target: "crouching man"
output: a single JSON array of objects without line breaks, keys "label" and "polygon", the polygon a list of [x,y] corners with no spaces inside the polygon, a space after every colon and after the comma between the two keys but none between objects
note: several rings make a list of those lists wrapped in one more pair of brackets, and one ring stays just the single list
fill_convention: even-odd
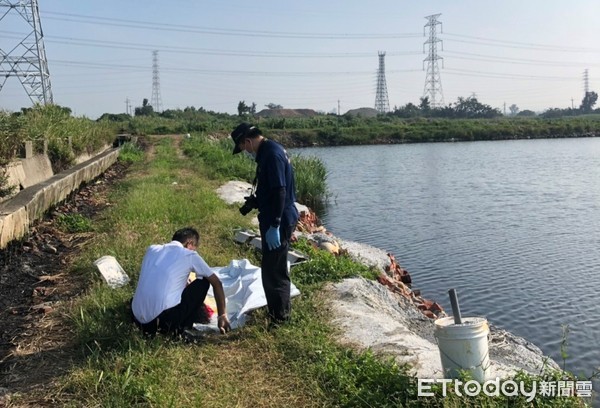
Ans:
[{"label": "crouching man", "polygon": [[[171,242],[161,245],[151,245],[144,256],[138,283],[132,302],[132,310],[134,323],[146,334],[154,335],[157,331],[163,333],[182,334],[185,329],[192,328],[193,323],[205,321],[207,316],[204,302],[210,285],[212,285],[218,311],[218,329],[224,334],[230,330],[230,323],[227,316],[225,297],[221,281],[213,272],[196,250],[199,242],[199,234],[194,228],[184,228],[175,232]],[[196,272],[197,279],[188,284],[189,272]]]}]

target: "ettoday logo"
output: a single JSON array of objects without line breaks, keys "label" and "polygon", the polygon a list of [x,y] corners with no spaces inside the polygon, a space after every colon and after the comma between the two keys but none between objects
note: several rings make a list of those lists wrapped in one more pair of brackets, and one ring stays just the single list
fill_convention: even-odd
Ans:
[{"label": "ettoday logo", "polygon": [[498,378],[480,383],[475,380],[470,380],[465,382],[455,379],[418,379],[418,396],[423,397],[433,396],[436,394],[431,391],[434,384],[441,384],[442,388],[442,396],[446,396],[449,390],[453,390],[454,394],[458,396],[477,396],[483,393],[488,396],[492,397],[501,395],[511,397],[524,396],[529,403],[538,395],[552,397],[570,397],[574,396],[583,397],[591,397],[592,391],[592,381],[533,381],[527,384],[522,381],[516,381],[510,380],[502,381]]}]

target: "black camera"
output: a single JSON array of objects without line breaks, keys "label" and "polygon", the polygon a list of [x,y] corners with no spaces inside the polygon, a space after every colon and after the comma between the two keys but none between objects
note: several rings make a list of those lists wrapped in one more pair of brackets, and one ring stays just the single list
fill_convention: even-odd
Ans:
[{"label": "black camera", "polygon": [[239,209],[240,213],[244,216],[248,214],[252,209],[258,208],[258,204],[257,199],[255,195],[252,195],[244,197],[245,201],[245,203]]}]

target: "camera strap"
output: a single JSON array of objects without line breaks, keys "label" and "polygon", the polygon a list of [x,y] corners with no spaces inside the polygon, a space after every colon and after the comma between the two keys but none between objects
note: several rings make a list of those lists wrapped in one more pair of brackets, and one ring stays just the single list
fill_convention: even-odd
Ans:
[{"label": "camera strap", "polygon": [[254,179],[252,183],[251,194],[253,195],[255,194],[258,182],[259,171],[259,166],[256,167],[255,175]]}]

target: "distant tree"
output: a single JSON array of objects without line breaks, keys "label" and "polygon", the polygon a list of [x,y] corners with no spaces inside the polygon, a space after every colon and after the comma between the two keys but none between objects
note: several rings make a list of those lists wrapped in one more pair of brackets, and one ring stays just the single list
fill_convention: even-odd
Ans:
[{"label": "distant tree", "polygon": [[524,110],[517,113],[516,116],[521,117],[535,117],[536,115],[537,114],[533,111],[529,110]]},{"label": "distant tree", "polygon": [[453,104],[448,104],[448,105],[435,109],[434,114],[435,112],[435,116],[440,117],[447,118],[451,118],[455,117],[455,111],[452,105]]},{"label": "distant tree", "polygon": [[137,116],[152,116],[154,113],[153,107],[149,104],[149,102],[147,98],[143,99],[142,107],[136,107],[134,111],[134,115]]},{"label": "distant tree", "polygon": [[256,110],[257,106],[256,103],[253,102],[249,110],[249,112],[251,115],[255,115],[256,114]]},{"label": "distant tree", "polygon": [[391,113],[395,116],[401,117],[404,118],[408,118],[417,117],[422,115],[422,109],[412,103],[408,102],[405,106],[399,108],[395,107],[393,112]]},{"label": "distant tree", "polygon": [[590,91],[585,93],[585,95],[580,106],[580,110],[584,113],[591,113],[594,105],[596,104],[598,98],[598,94],[594,91]]},{"label": "distant tree", "polygon": [[499,110],[491,107],[491,106],[483,104],[478,101],[476,97],[470,97],[466,98],[462,97],[459,97],[454,107],[455,117],[460,118],[491,118],[501,116],[501,114]]},{"label": "distant tree", "polygon": [[565,116],[565,110],[558,108],[549,108],[549,109],[542,113],[542,117],[547,118],[557,118]]},{"label": "distant tree", "polygon": [[[46,105],[46,109],[51,109],[52,111],[65,116],[71,116],[72,112],[71,108],[62,106],[55,104],[51,104],[53,105]],[[27,114],[36,110],[42,108],[42,105],[37,104],[34,106],[29,108],[27,107],[22,107],[21,110],[20,114],[26,115]]]},{"label": "distant tree", "polygon": [[116,114],[104,113],[97,120],[97,122],[103,121],[118,122],[123,122],[127,121],[131,119],[131,117],[129,114],[125,113]]},{"label": "distant tree", "polygon": [[272,103],[268,103],[270,104],[264,105],[269,109],[283,109],[283,106],[278,104]]},{"label": "distant tree", "polygon": [[518,114],[519,110],[518,106],[516,104],[512,104],[509,108],[510,114],[512,116],[516,116]]},{"label": "distant tree", "polygon": [[245,101],[239,101],[237,109],[238,110],[238,114],[241,118],[242,117],[248,114],[250,109],[246,104]]},{"label": "distant tree", "polygon": [[429,97],[421,97],[420,100],[419,108],[425,113],[429,111],[431,108]]}]

